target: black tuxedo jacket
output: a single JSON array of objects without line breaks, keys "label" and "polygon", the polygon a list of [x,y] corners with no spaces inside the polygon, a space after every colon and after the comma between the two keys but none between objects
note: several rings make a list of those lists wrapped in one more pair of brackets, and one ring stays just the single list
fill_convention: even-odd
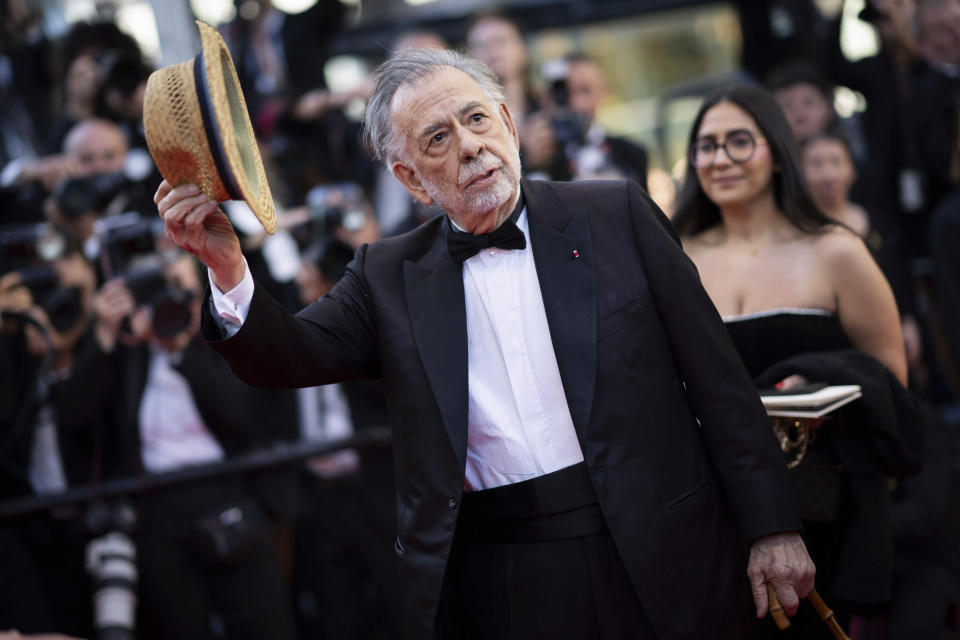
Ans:
[{"label": "black tuxedo jacket", "polygon": [[[608,526],[646,612],[661,638],[732,638],[751,615],[745,572],[748,542],[762,535],[800,528],[793,511],[785,467],[756,392],[691,262],[685,257],[669,222],[636,184],[628,182],[558,183],[523,181],[530,237],[549,327],[570,412]],[[205,334],[243,380],[256,385],[317,385],[350,378],[382,376],[389,406],[398,474],[396,551],[401,557],[406,638],[432,638],[439,594],[456,525],[466,458],[468,397],[467,331],[461,267],[450,258],[444,241],[449,225],[444,215],[409,233],[362,247],[344,277],[328,295],[292,317],[257,287],[245,323],[233,337],[223,341],[205,303]]]},{"label": "black tuxedo jacket", "polygon": [[[102,434],[103,446],[101,475],[105,477],[135,477],[145,473],[142,465],[139,410],[147,382],[150,354],[145,345],[131,347],[119,345],[110,353],[103,352],[91,335],[76,361],[71,381],[70,404],[63,413],[71,419],[64,424],[77,432],[85,430]],[[222,360],[198,338],[190,342],[174,367],[185,379],[204,424],[228,457],[244,454],[260,448],[269,448],[279,441],[294,441],[297,436],[296,410],[291,397],[289,404],[279,391],[252,387],[244,383],[231,373]],[[296,487],[297,472],[291,468],[264,471],[252,474],[248,486],[259,502],[270,514],[280,517],[294,517],[299,509]]]}]

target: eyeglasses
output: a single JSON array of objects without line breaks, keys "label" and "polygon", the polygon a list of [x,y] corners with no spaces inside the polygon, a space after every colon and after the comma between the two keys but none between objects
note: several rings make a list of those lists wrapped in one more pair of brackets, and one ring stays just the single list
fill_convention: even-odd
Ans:
[{"label": "eyeglasses", "polygon": [[703,138],[696,141],[690,149],[690,162],[697,169],[708,169],[714,164],[717,150],[723,149],[730,161],[739,164],[745,163],[753,157],[757,145],[767,143],[763,138],[755,139],[749,131],[738,131],[730,134],[721,144],[710,138]]}]

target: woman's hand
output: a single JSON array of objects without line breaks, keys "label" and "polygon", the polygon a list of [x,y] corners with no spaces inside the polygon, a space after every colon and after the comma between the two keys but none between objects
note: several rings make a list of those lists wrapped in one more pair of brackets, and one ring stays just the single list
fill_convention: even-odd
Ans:
[{"label": "woman's hand", "polygon": [[216,202],[204,195],[196,185],[186,184],[173,188],[165,179],[160,185],[154,198],[165,227],[166,235],[171,241],[194,256],[210,268],[214,284],[223,292],[231,290],[243,279],[245,267],[239,239],[228,218],[219,208]]},{"label": "woman's hand", "polygon": [[785,391],[808,384],[810,382],[803,376],[796,373],[785,378],[774,385],[774,388],[780,391]]}]

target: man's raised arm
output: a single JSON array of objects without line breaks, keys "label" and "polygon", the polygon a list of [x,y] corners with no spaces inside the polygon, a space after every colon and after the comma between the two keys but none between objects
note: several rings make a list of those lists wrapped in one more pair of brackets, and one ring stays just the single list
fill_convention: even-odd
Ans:
[{"label": "man's raised arm", "polygon": [[207,266],[211,287],[211,296],[216,312],[213,316],[222,321],[221,327],[228,337],[234,334],[245,321],[253,294],[253,280],[241,251],[239,240],[230,222],[217,203],[201,193],[197,185],[187,184],[174,188],[165,179],[160,185],[154,198],[164,225],[166,236],[174,243],[193,255]]}]

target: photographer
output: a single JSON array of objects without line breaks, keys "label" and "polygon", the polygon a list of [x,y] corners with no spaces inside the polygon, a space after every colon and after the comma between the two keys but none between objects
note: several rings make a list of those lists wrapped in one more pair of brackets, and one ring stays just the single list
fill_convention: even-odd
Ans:
[{"label": "photographer", "polygon": [[[110,399],[115,442],[122,443],[127,474],[161,473],[199,464],[211,464],[269,443],[262,441],[263,423],[277,421],[278,393],[246,386],[234,377],[221,359],[197,340],[201,286],[195,261],[184,253],[170,259],[167,252],[123,256],[107,237],[104,255],[111,257],[110,274],[120,274],[105,283],[94,302],[97,357],[85,363],[90,397]],[[148,493],[138,501],[137,555],[139,579],[139,638],[207,638],[218,627],[226,637],[293,638],[292,614],[272,546],[266,509],[270,496],[258,496],[259,486],[241,477],[224,476]],[[132,246],[128,236],[121,246]]]},{"label": "photographer", "polygon": [[[391,544],[396,529],[393,507],[394,470],[389,444],[360,451],[346,450],[308,460],[304,477],[305,492],[311,498],[303,515],[297,520],[295,536],[296,548],[295,588],[300,606],[301,631],[305,636],[342,639],[395,638],[399,621],[396,555]],[[327,293],[343,275],[358,246],[379,239],[379,230],[371,209],[357,185],[342,184],[316,187],[308,200],[314,213],[313,239],[303,251],[296,282],[302,304],[309,304]],[[385,399],[380,381],[354,381],[296,390],[301,440],[317,442],[341,439],[370,428],[381,428],[388,424]]]},{"label": "photographer", "polygon": [[61,229],[73,240],[82,244],[93,234],[94,223],[100,218],[128,211],[151,212],[148,182],[155,169],[146,151],[140,149],[130,150],[125,132],[110,120],[90,118],[81,121],[71,128],[65,139],[62,154],[11,163],[2,171],[2,184],[19,202],[17,215],[25,220],[37,221],[41,216]]},{"label": "photographer", "polygon": [[142,150],[130,150],[126,136],[118,125],[108,120],[94,118],[82,121],[71,129],[64,142],[64,155],[68,168],[68,176],[55,184],[44,206],[47,219],[63,230],[75,241],[84,243],[93,235],[94,225],[98,219],[132,211],[149,214],[148,201],[144,179],[149,178],[154,170],[152,163]]},{"label": "photographer", "polygon": [[[89,427],[102,407],[78,394],[77,378],[71,374],[82,356],[82,337],[87,325],[94,286],[94,271],[78,252],[65,252],[62,238],[58,254],[52,234],[33,228],[0,231],[0,321],[0,501],[62,491],[73,485],[89,483],[96,470],[97,431]],[[0,542],[0,629],[14,627],[26,632],[64,632],[89,637],[92,630],[91,588],[84,566],[85,537],[78,510],[66,508],[5,522]],[[45,252],[29,253],[28,246],[45,246]]]},{"label": "photographer", "polygon": [[582,53],[569,54],[564,60],[565,73],[553,84],[551,94],[557,107],[557,114],[553,119],[555,132],[565,132],[557,138],[566,141],[562,147],[566,153],[574,179],[611,178],[632,179],[646,189],[648,163],[646,150],[628,139],[611,135],[596,121],[597,111],[608,97],[608,86],[602,70],[597,61]]}]

